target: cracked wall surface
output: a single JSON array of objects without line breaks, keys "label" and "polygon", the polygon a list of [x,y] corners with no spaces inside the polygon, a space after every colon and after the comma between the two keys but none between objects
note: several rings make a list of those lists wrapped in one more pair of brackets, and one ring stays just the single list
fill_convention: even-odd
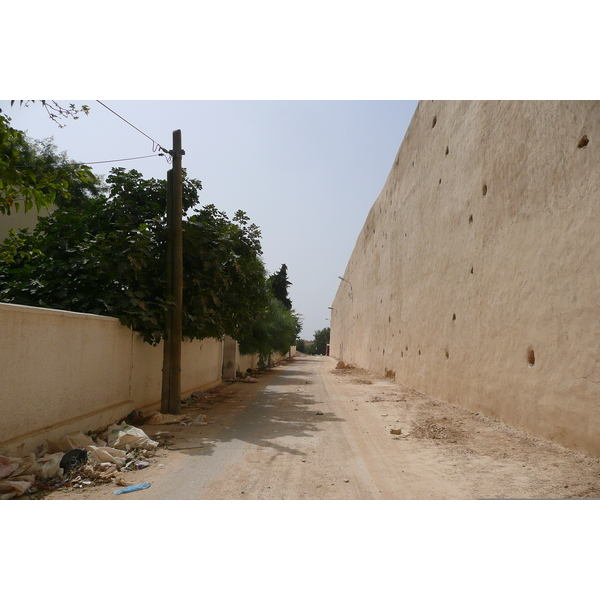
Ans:
[{"label": "cracked wall surface", "polygon": [[600,101],[421,101],[418,106],[383,189],[370,210],[349,261],[331,309],[331,355],[442,399],[499,419],[508,424],[594,456],[600,456]]}]

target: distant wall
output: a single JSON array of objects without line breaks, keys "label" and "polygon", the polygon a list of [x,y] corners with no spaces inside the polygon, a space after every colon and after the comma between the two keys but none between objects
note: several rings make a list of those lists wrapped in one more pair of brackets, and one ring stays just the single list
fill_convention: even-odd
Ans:
[{"label": "distant wall", "polygon": [[[242,355],[239,351],[239,347],[237,347],[237,356],[236,361],[237,369],[244,374],[248,369],[253,370],[258,368],[259,359],[258,355]],[[292,346],[286,354],[274,353],[271,357],[272,362],[275,363],[296,356],[296,346]]]},{"label": "distant wall", "polygon": [[369,213],[341,281],[331,310],[331,355],[360,366],[447,401],[496,417],[508,424],[594,456],[600,456],[600,102],[437,102],[420,102],[383,189]]},{"label": "distant wall", "polygon": [[[0,380],[0,449],[8,453],[31,449],[49,439],[56,439],[76,429],[88,430],[102,427],[128,414],[132,409],[160,408],[162,368],[162,344],[154,347],[144,343],[139,335],[124,327],[114,318],[0,303],[0,362],[3,368]],[[182,349],[182,393],[187,394],[194,390],[212,386],[221,382],[223,342],[215,340],[184,342]]]}]

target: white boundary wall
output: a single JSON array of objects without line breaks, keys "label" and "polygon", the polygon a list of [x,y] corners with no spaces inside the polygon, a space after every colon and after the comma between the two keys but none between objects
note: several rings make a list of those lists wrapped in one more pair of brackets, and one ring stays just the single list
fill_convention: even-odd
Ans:
[{"label": "white boundary wall", "polygon": [[[160,408],[163,344],[153,347],[143,342],[141,336],[122,326],[116,318],[0,303],[0,362],[2,369],[0,380],[0,453],[13,455],[31,451],[49,439],[55,440],[75,430],[91,430],[105,426],[124,417],[133,410]],[[203,341],[185,342],[182,347],[182,392],[185,396],[197,389],[207,389],[221,382],[223,341],[208,339]]]}]

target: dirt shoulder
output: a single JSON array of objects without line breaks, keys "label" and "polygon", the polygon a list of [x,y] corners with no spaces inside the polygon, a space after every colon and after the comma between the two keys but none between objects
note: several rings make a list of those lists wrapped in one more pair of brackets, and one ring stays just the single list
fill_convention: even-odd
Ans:
[{"label": "dirt shoulder", "polygon": [[360,369],[349,367],[331,370],[334,377],[341,383],[355,390],[357,401],[376,407],[382,421],[390,424],[390,430],[401,430],[400,435],[391,436],[416,457],[433,452],[436,468],[451,468],[460,476],[464,497],[489,498],[519,498],[554,499],[600,498],[600,461],[509,427],[496,420],[436,399],[402,385],[373,375]]}]

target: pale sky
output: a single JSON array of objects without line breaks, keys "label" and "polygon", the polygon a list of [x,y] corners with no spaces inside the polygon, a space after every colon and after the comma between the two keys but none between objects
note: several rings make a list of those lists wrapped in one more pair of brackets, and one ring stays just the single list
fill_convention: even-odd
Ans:
[{"label": "pale sky", "polygon": [[[289,292],[294,308],[303,318],[302,338],[312,340],[315,330],[329,326],[329,310],[354,245],[370,209],[382,189],[416,107],[417,101],[212,101],[208,100],[170,101],[135,100],[119,101],[99,99],[105,104],[166,149],[172,148],[172,130],[181,129],[184,154],[183,164],[190,176],[202,180],[201,204],[214,204],[231,217],[237,209],[244,210],[262,232],[263,258],[267,269],[271,274],[285,262],[291,284]],[[153,154],[153,142],[94,100],[71,100],[60,103],[88,104],[91,109],[89,115],[65,121],[66,127],[58,128],[38,103],[22,108],[0,100],[0,108],[12,118],[13,126],[24,130],[34,139],[53,137],[59,151],[66,151],[71,159],[83,162],[107,161]],[[170,165],[161,156],[131,161],[91,165],[96,174],[106,174],[115,166],[138,170],[146,177],[165,178]]]}]

